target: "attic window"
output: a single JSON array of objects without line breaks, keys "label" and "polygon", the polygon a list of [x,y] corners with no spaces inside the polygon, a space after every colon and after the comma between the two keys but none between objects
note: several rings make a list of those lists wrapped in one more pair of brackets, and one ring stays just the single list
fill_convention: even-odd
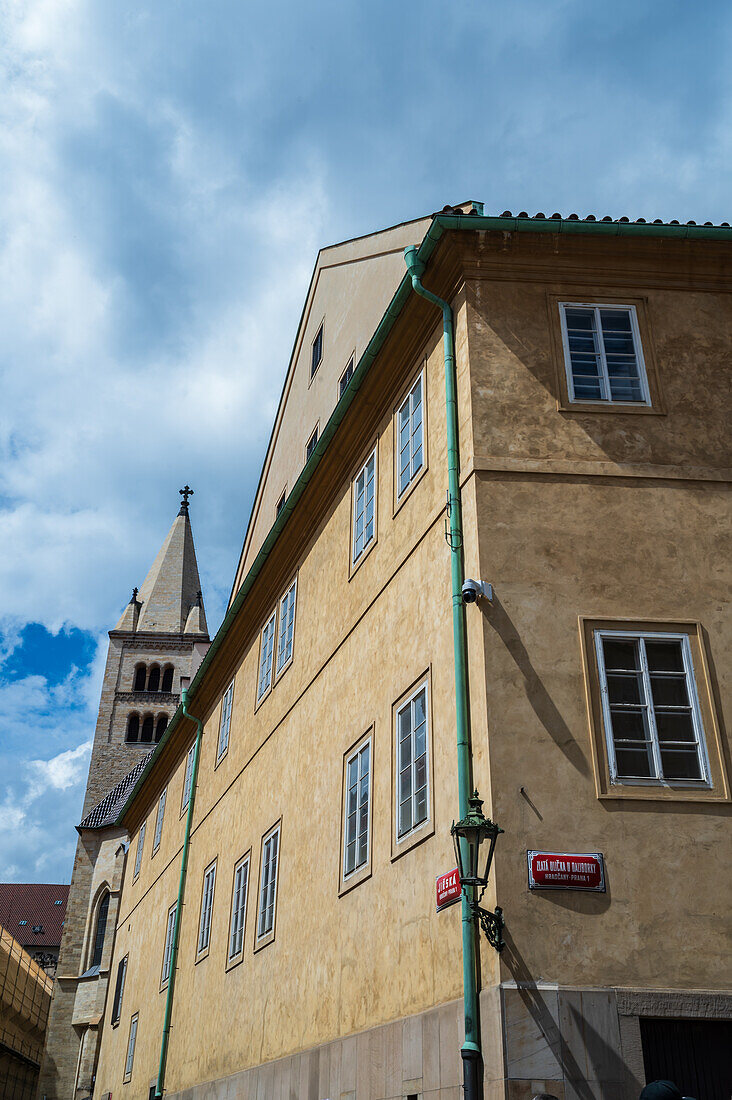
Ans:
[{"label": "attic window", "polygon": [[28,920],[21,920],[17,923],[19,923],[19,926],[26,926],[28,922],[26,921]]},{"label": "attic window", "polygon": [[55,905],[62,905],[63,903],[62,899],[56,899],[54,902]]},{"label": "attic window", "polygon": [[34,934],[41,934],[45,931],[42,925],[36,925],[32,927],[32,930]]},{"label": "attic window", "polygon": [[312,345],[311,378],[314,376],[323,358],[323,324],[322,322]]}]

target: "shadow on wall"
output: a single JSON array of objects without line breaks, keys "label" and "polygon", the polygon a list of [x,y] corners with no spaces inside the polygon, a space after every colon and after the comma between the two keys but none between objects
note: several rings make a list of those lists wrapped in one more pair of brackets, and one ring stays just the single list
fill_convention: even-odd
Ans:
[{"label": "shadow on wall", "polygon": [[[568,1009],[571,1020],[566,1020],[570,1028],[580,1038],[592,1079],[588,1081],[587,1070],[581,1067],[570,1048],[567,1036],[563,1034],[545,999],[545,990],[539,987],[530,972],[508,929],[504,933],[505,945],[502,957],[517,985],[517,992],[527,1012],[552,1053],[563,1076],[565,1085],[571,1085],[571,1095],[578,1100],[630,1100],[628,1071],[618,1051],[571,1003],[564,1006],[564,1012]],[[559,1009],[559,1020],[563,1014]]]},{"label": "shadow on wall", "polygon": [[588,761],[534,668],[524,644],[494,589],[493,602],[487,605],[485,612],[489,622],[503,642],[524,678],[527,699],[539,720],[572,765],[585,777],[591,772]]}]

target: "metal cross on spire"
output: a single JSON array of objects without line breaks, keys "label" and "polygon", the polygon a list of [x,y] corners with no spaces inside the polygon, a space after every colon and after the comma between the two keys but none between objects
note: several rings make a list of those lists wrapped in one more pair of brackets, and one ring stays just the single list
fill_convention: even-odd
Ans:
[{"label": "metal cross on spire", "polygon": [[189,496],[194,494],[194,490],[192,489],[186,484],[183,489],[179,490],[179,494],[183,497],[180,508],[179,515],[188,515],[189,500],[188,500]]}]

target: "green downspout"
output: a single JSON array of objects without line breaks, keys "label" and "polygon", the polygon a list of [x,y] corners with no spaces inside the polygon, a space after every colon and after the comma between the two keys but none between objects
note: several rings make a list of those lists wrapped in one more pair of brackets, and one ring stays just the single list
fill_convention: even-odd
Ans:
[{"label": "green downspout", "polygon": [[155,1092],[155,1100],[159,1100],[163,1096],[176,974],[181,922],[186,882],[190,839],[192,826],[203,723],[188,712],[187,707],[188,690],[184,688],[181,692],[182,711],[184,716],[193,720],[198,727],[195,741],[190,791],[186,819],[173,937],[169,977],[166,1000],[157,1082]]},{"label": "green downspout", "polygon": [[[448,512],[452,589],[452,605],[456,706],[459,810],[461,819],[468,813],[471,788],[471,751],[470,744],[465,611],[462,595],[464,576],[461,495],[460,489],[456,366],[455,362],[453,317],[450,305],[423,287],[420,280],[426,265],[418,258],[416,247],[405,249],[405,260],[414,290],[442,310],[445,372],[448,473]],[[465,1100],[477,1100],[480,1095],[481,1046],[480,1041],[476,959],[476,924],[465,889],[462,895],[462,937],[465,1040],[461,1052],[463,1063]]]}]

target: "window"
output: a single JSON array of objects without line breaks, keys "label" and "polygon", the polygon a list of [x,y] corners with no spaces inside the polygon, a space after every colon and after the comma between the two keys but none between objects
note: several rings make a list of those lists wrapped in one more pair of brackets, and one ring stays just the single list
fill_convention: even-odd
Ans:
[{"label": "window", "polygon": [[193,778],[193,773],[195,749],[195,741],[187,753],[184,781],[181,808],[181,813],[186,809],[189,804]]},{"label": "window", "polygon": [[638,783],[693,784],[708,783],[709,777],[703,731],[693,671],[688,635],[642,632],[600,631],[595,634],[603,714],[612,783]]},{"label": "window", "polygon": [[323,324],[321,324],[312,345],[311,374],[311,379],[314,376],[323,357]]},{"label": "window", "polygon": [[235,865],[228,956],[230,961],[239,956],[243,950],[249,875],[250,857],[248,853]]},{"label": "window", "polygon": [[128,742],[137,742],[139,737],[140,725],[140,718],[138,714],[129,714],[127,723],[126,740]]},{"label": "window", "polygon": [[368,862],[370,811],[371,741],[367,740],[346,762],[345,820],[344,833],[344,860],[343,875],[344,879]]},{"label": "window", "polygon": [[273,935],[274,929],[280,830],[279,823],[265,837],[263,841],[260,878],[260,891],[257,930],[257,940]]},{"label": "window", "polygon": [[152,854],[155,854],[160,845],[164,818],[165,807],[167,795],[167,786],[161,794],[158,802]]},{"label": "window", "polygon": [[100,967],[102,958],[108,913],[110,898],[110,894],[107,890],[103,895],[98,907],[92,957],[89,968]]},{"label": "window", "polygon": [[131,1077],[133,1068],[135,1048],[139,1014],[135,1013],[131,1018],[127,1052],[124,1075],[124,1080],[129,1081]]},{"label": "window", "polygon": [[424,465],[423,440],[423,391],[424,385],[423,374],[420,374],[399,408],[397,414],[397,499],[399,499]]},{"label": "window", "polygon": [[154,723],[154,719],[152,715],[146,715],[142,724],[142,731],[140,740],[143,742],[153,742]]},{"label": "window", "polygon": [[168,720],[168,716],[165,714],[160,714],[157,720],[155,728],[155,742],[158,744],[167,728]]},{"label": "window", "polygon": [[128,962],[128,956],[126,956],[119,962],[117,973],[111,1017],[111,1025],[115,1025],[120,1021],[122,1003]]},{"label": "window", "polygon": [[277,502],[275,510],[275,518],[279,517],[285,505],[286,499],[286,488],[285,488]]},{"label": "window", "polygon": [[306,446],[306,463],[311,458],[317,444],[319,436],[319,428],[316,426]]},{"label": "window", "polygon": [[146,827],[146,822],[143,822],[138,837],[133,877],[133,881],[137,878],[140,872]]},{"label": "window", "polygon": [[141,692],[145,690],[146,682],[146,667],[143,663],[136,667],[134,680],[133,691],[137,692]]},{"label": "window", "polygon": [[280,601],[279,616],[279,631],[277,651],[277,673],[281,672],[292,657],[293,645],[296,588],[297,582],[295,579]]},{"label": "window", "polygon": [[214,862],[207,869],[204,875],[197,950],[197,956],[208,951],[209,946],[216,871],[216,863]]},{"label": "window", "polygon": [[272,681],[272,674],[276,613],[274,611],[262,630],[260,649],[260,658],[257,695],[257,700],[262,699],[269,689]]},{"label": "window", "polygon": [[339,381],[339,398],[342,397],[347,387],[354,372],[355,366],[354,367],[355,359],[352,355],[346,368]]},{"label": "window", "polygon": [[147,689],[150,692],[158,692],[160,687],[160,667],[156,664],[151,667],[149,677]]},{"label": "window", "polygon": [[375,484],[376,450],[374,449],[355,479],[353,494],[353,505],[352,560],[354,564],[359,559],[375,537]]},{"label": "window", "polygon": [[640,340],[636,310],[634,306],[599,305],[561,302],[560,309],[569,395],[570,401],[603,401],[611,403],[651,404]]},{"label": "window", "polygon": [[173,666],[166,666],[163,672],[161,687],[161,691],[167,693],[171,693],[173,686],[174,669]]},{"label": "window", "polygon": [[423,684],[397,711],[396,720],[397,755],[397,835],[399,839],[404,838],[428,819],[429,791],[428,731],[427,726],[427,685]]},{"label": "window", "polygon": [[177,910],[177,902],[171,906],[168,912],[161,978],[161,989],[167,985],[170,975],[175,934],[175,926]]},{"label": "window", "polygon": [[217,763],[223,756],[227,750],[229,741],[234,684],[233,680],[223,695],[221,710],[219,733],[217,751]]}]

